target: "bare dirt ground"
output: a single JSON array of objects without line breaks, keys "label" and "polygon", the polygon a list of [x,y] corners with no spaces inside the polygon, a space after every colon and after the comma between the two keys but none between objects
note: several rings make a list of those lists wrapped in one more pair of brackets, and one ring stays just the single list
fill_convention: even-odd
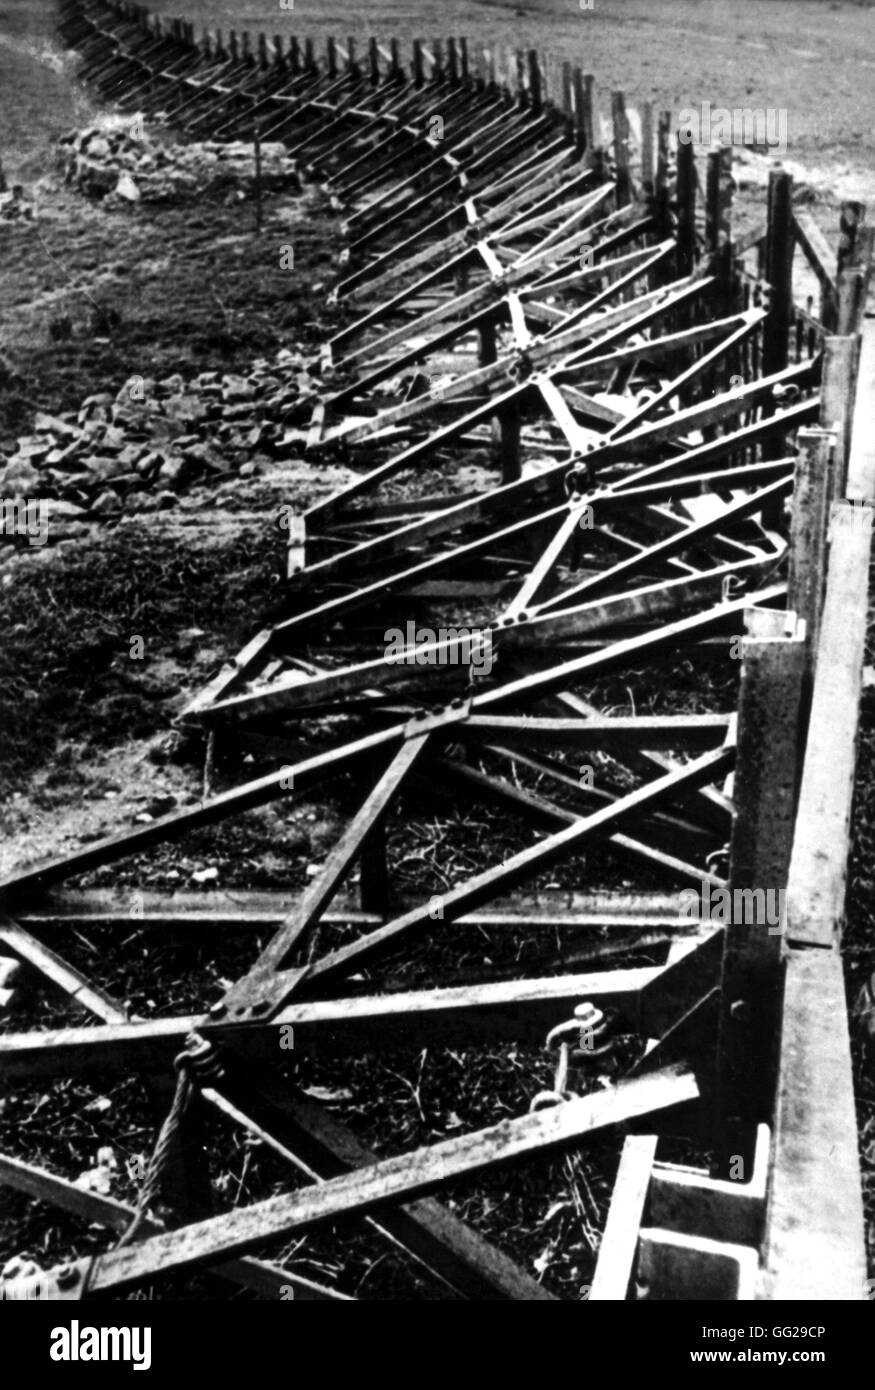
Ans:
[{"label": "bare dirt ground", "polygon": [[[94,540],[4,559],[0,565],[0,789],[0,870],[65,849],[202,794],[202,748],[180,741],[171,724],[181,705],[253,631],[277,597],[283,538],[273,519],[281,503],[304,504],[337,481],[302,464],[265,464],[255,477],[193,490],[176,508],[95,533]],[[330,278],[338,228],[315,191],[271,206],[261,239],[239,205],[110,212],[65,189],[55,172],[53,144],[66,129],[87,125],[94,111],[54,39],[52,0],[14,0],[0,6],[0,156],[8,173],[36,194],[37,223],[0,225],[0,444],[28,431],[35,410],[73,409],[92,391],[117,388],[132,374],[240,370],[289,341],[316,341],[326,320],[313,286]],[[610,89],[621,86],[632,101],[787,108],[790,156],[811,179],[810,208],[835,243],[839,197],[875,195],[875,92],[865,73],[875,65],[875,13],[865,6],[798,0],[742,0],[731,7],[674,0],[597,0],[591,12],[570,1],[452,0],[425,25],[401,0],[350,9],[299,0],[292,15],[264,2],[240,9],[213,0],[155,5],[211,26],[328,36],[467,34],[472,41],[551,48],[595,71],[605,107]],[[542,1060],[512,1052],[461,1066],[451,1056],[363,1058],[342,1074],[315,1063],[307,1083],[345,1096],[364,1136],[406,1146],[518,1112],[546,1077]],[[459,1197],[459,1208],[487,1233],[510,1232],[506,1247],[568,1298],[586,1285],[609,1188],[610,1166],[568,1160]],[[331,842],[344,804],[339,801],[261,812],[124,867],[113,882],[191,887],[195,873],[216,868],[219,883],[297,889]],[[154,1122],[132,1082],[101,1093],[84,1086],[18,1092],[0,1104],[0,1141],[75,1178],[103,1144],[116,1145],[122,1168],[113,1192],[131,1198],[123,1160],[148,1150]],[[236,975],[252,957],[252,939],[201,939],[182,948],[154,944],[134,931],[120,946],[103,934],[57,942],[59,950],[146,1016],[199,1007],[206,987]],[[853,989],[875,968],[870,845],[875,804],[875,708],[865,705],[849,942]],[[290,1255],[300,1271],[370,1297],[399,1297],[395,1256],[380,1265],[366,1240],[343,1238],[343,1270],[330,1233]],[[0,1216],[0,1256],[25,1250],[44,1263],[103,1238],[7,1199]],[[215,1160],[214,1181],[229,1205],[269,1192],[279,1176],[266,1157],[241,1145],[232,1162]],[[858,1087],[867,1184],[874,1180],[875,1086],[860,1049]],[[293,234],[297,274],[278,275],[276,250]],[[146,638],[146,661],[129,660],[133,633]],[[55,1003],[45,998],[32,1021],[56,1021]],[[426,1281],[412,1282],[420,1298],[441,1296]],[[240,780],[247,768],[219,768],[219,779]],[[57,321],[69,320],[69,337],[56,337]]]}]

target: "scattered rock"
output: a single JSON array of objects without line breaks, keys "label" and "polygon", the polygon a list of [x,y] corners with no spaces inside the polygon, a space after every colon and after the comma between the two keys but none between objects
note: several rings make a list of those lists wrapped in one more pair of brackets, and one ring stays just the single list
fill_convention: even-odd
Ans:
[{"label": "scattered rock", "polygon": [[120,174],[115,190],[115,196],[131,203],[135,203],[140,201],[142,196],[138,186],[130,175],[124,172]]},{"label": "scattered rock", "polygon": [[129,471],[128,467],[118,458],[103,458],[97,457],[90,461],[90,468],[95,477],[102,482],[107,482]]},{"label": "scattered rock", "polygon": [[[111,516],[123,510],[154,511],[174,507],[178,495],[197,481],[232,477],[255,478],[271,458],[286,459],[303,447],[319,383],[301,370],[302,356],[285,347],[272,362],[259,358],[248,373],[204,372],[187,381],[179,372],[160,380],[134,374],[121,388],[90,394],[77,411],[54,415],[41,411],[34,416],[33,433],[19,437],[15,453],[0,457],[0,496],[44,499],[73,510],[54,513],[72,520],[86,511],[98,516]],[[301,422],[301,431],[284,428],[291,419]]]},{"label": "scattered rock", "polygon": [[113,1150],[109,1147],[103,1147],[98,1150],[95,1168],[83,1171],[75,1181],[75,1186],[104,1195],[109,1195],[118,1170],[118,1163]]},{"label": "scattered rock", "polygon": [[191,876],[192,882],[199,884],[214,883],[218,881],[219,875],[218,868],[212,867],[193,872]]},{"label": "scattered rock", "polygon": [[86,509],[71,502],[60,499],[52,499],[47,502],[48,514],[51,520],[64,520],[69,521],[83,519],[87,516]]},{"label": "scattered rock", "polygon": [[5,496],[17,496],[24,497],[38,495],[40,485],[41,475],[28,461],[17,456],[13,456],[0,471],[0,488]]},{"label": "scattered rock", "polygon": [[98,496],[92,504],[91,511],[98,516],[105,515],[119,511],[121,507],[121,502],[117,494],[109,488]]},{"label": "scattered rock", "polygon": [[32,1279],[41,1272],[40,1266],[26,1255],[18,1254],[7,1260],[0,1270],[0,1280],[18,1282]]},{"label": "scattered rock", "polygon": [[158,476],[160,481],[172,488],[180,488],[191,479],[194,471],[192,463],[184,457],[167,459],[160,467]]},{"label": "scattered rock", "polygon": [[[91,198],[103,200],[109,205],[132,206],[141,202],[164,203],[213,195],[233,200],[255,196],[255,164],[253,144],[246,142],[195,142],[174,145],[151,137],[140,118],[107,116],[98,127],[64,136],[58,144],[58,160],[66,181]],[[281,142],[264,142],[261,148],[261,181],[263,192],[298,191],[300,186],[295,163]],[[3,199],[14,202],[14,192],[0,196],[0,216],[3,215]]]},{"label": "scattered rock", "polygon": [[35,214],[34,204],[25,194],[22,185],[16,185],[8,192],[0,192],[0,220],[7,221],[33,221]]}]

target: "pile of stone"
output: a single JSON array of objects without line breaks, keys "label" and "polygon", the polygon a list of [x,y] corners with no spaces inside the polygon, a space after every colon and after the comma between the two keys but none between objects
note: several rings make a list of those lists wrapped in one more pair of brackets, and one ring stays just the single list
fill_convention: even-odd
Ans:
[{"label": "pile of stone", "polygon": [[246,375],[203,372],[188,383],[178,374],[159,380],[133,375],[115,395],[108,392],[88,396],[77,413],[37,414],[32,434],[18,438],[16,452],[0,459],[0,498],[58,498],[52,514],[72,520],[111,516],[122,511],[153,511],[173,506],[179,494],[195,483],[257,474],[261,461],[294,456],[302,447],[317,382],[309,375],[301,355],[283,348],[273,361],[258,359]]},{"label": "pile of stone", "polygon": [[34,217],[34,205],[25,195],[23,187],[15,184],[10,191],[0,191],[0,221],[32,221]]},{"label": "pile of stone", "polygon": [[[253,142],[247,142],[170,144],[147,133],[141,116],[106,117],[100,125],[63,135],[59,143],[59,162],[66,182],[93,198],[120,205],[143,202],[157,204],[204,197],[225,198],[228,202],[254,196],[256,168]],[[299,190],[295,161],[289,158],[282,142],[266,142],[261,145],[261,185],[263,193]]]}]

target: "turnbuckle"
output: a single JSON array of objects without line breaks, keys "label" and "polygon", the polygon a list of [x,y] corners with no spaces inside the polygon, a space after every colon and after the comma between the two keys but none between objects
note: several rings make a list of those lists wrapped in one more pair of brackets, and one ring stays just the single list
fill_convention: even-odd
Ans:
[{"label": "turnbuckle", "polygon": [[572,1066],[581,1067],[590,1060],[609,1054],[614,1048],[614,1039],[605,1038],[609,1025],[603,1012],[587,1000],[575,1007],[573,1018],[558,1025],[549,1032],[545,1044],[548,1050],[558,1052],[552,1089],[539,1092],[530,1103],[530,1114],[575,1099],[575,1093],[568,1088],[569,1073]]},{"label": "turnbuckle", "polygon": [[191,1032],[186,1037],[184,1050],[175,1057],[174,1066],[178,1072],[184,1070],[197,1075],[198,1079],[209,1083],[221,1081],[225,1074],[224,1069],[215,1046],[201,1035],[196,1032]]}]

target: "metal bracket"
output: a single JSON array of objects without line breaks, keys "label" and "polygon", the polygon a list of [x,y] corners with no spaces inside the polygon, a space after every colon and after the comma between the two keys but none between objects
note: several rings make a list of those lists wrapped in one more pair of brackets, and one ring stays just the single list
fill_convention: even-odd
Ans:
[{"label": "metal bracket", "polygon": [[832,504],[830,512],[831,518],[843,510],[850,509],[875,509],[875,497],[869,496],[846,496],[835,500]]},{"label": "metal bracket", "polygon": [[535,368],[530,355],[525,351],[517,351],[507,364],[507,374],[511,379],[519,381],[527,380],[533,375]]},{"label": "metal bracket", "polygon": [[425,710],[418,711],[407,723],[404,730],[405,738],[417,737],[452,724],[458,723],[468,719],[471,712],[471,696],[454,698],[443,710],[431,713]]},{"label": "metal bracket", "polygon": [[744,590],[744,581],[737,575],[733,573],[725,576],[722,582],[721,591],[721,603],[728,603],[739,597]]},{"label": "metal bracket", "polygon": [[564,476],[563,481],[565,492],[570,504],[573,504],[575,499],[584,496],[593,486],[594,477],[592,469],[585,459],[581,458],[568,471]]},{"label": "metal bracket", "polygon": [[488,302],[496,304],[502,300],[507,293],[507,269],[503,267],[501,273],[492,273],[490,280],[483,284],[482,293]]},{"label": "metal bracket", "polygon": [[789,383],[777,383],[772,389],[772,395],[775,400],[782,404],[792,404],[801,398],[801,391],[799,385],[794,382]]},{"label": "metal bracket", "polygon": [[297,988],[300,982],[309,972],[309,966],[285,970],[254,972],[241,977],[209,1011],[210,1023],[268,1023],[284,1005]]}]

